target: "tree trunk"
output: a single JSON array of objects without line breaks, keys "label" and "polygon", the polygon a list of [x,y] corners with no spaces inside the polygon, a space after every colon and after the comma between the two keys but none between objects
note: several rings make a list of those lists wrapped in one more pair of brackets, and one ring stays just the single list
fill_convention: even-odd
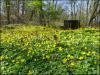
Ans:
[{"label": "tree trunk", "polygon": [[55,10],[56,12],[57,4],[57,0],[56,0],[55,6]]},{"label": "tree trunk", "polygon": [[86,22],[87,20],[86,24],[88,27],[88,10],[89,4],[89,0],[87,0],[87,5],[86,16]]},{"label": "tree trunk", "polygon": [[72,1],[71,3],[71,18],[73,21],[73,10],[72,7],[73,9],[72,5]]},{"label": "tree trunk", "polygon": [[10,0],[6,0],[6,7],[7,13],[6,11],[7,15],[7,24],[10,24]]},{"label": "tree trunk", "polygon": [[74,3],[74,19],[76,19],[75,8],[75,0]]},{"label": "tree trunk", "polygon": [[22,3],[22,15],[26,14],[25,13],[25,0],[23,0]]},{"label": "tree trunk", "polygon": [[82,5],[83,7],[82,2],[84,1],[81,0],[80,11],[79,15],[80,14],[79,16],[79,20],[81,20],[82,10]]},{"label": "tree trunk", "polygon": [[17,8],[17,13],[16,11],[17,19],[17,23],[19,23],[20,19],[19,21],[20,14],[19,16],[19,11],[20,5],[19,7],[20,0],[16,0]]},{"label": "tree trunk", "polygon": [[30,19],[28,20],[32,21],[33,16],[34,12],[34,8],[31,12]]},{"label": "tree trunk", "polygon": [[39,21],[40,25],[43,25],[43,20],[42,22],[43,18],[43,12],[42,5],[42,1],[40,1],[41,5],[39,9],[40,9],[39,16]]},{"label": "tree trunk", "polygon": [[90,26],[91,23],[96,16],[100,13],[100,8],[98,11],[99,4],[99,0],[96,0],[93,5],[93,7],[94,7],[89,21],[88,25]]}]

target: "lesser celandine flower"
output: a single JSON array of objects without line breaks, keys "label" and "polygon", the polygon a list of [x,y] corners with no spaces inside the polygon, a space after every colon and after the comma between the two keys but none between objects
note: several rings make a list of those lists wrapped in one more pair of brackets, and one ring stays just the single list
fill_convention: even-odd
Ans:
[{"label": "lesser celandine flower", "polygon": [[71,56],[70,55],[70,59],[73,59],[75,57]]},{"label": "lesser celandine flower", "polygon": [[1,57],[0,55],[0,60],[1,62],[4,58],[3,54]]},{"label": "lesser celandine flower", "polygon": [[70,66],[75,66],[75,62],[71,62]]},{"label": "lesser celandine flower", "polygon": [[32,47],[27,48],[31,51],[32,49],[33,51]]},{"label": "lesser celandine flower", "polygon": [[97,64],[97,62],[94,62],[94,64]]},{"label": "lesser celandine flower", "polygon": [[97,52],[93,51],[92,54],[95,55],[96,53]]},{"label": "lesser celandine flower", "polygon": [[70,59],[73,59],[74,57],[73,56],[69,54],[69,55],[66,56]]},{"label": "lesser celandine flower", "polygon": [[18,60],[16,63],[17,64],[19,64]]},{"label": "lesser celandine flower", "polygon": [[70,54],[66,56],[68,57],[72,56],[70,55]]},{"label": "lesser celandine flower", "polygon": [[84,57],[80,56],[79,59],[80,60],[84,59]]},{"label": "lesser celandine flower", "polygon": [[67,61],[67,58],[65,58],[61,61],[64,63],[68,62]]},{"label": "lesser celandine flower", "polygon": [[56,47],[56,44],[53,44],[53,47]]},{"label": "lesser celandine flower", "polygon": [[33,75],[32,70],[29,70],[28,74],[26,75]]},{"label": "lesser celandine flower", "polygon": [[45,58],[48,59],[51,57],[48,55],[46,55]]},{"label": "lesser celandine flower", "polygon": [[82,55],[87,54],[85,52],[81,52],[81,54],[84,54]]},{"label": "lesser celandine flower", "polygon": [[22,64],[24,61],[25,63],[25,59],[21,59]]},{"label": "lesser celandine flower", "polygon": [[71,47],[72,50],[74,50],[74,47]]},{"label": "lesser celandine flower", "polygon": [[15,61],[16,60],[12,60],[13,64]]},{"label": "lesser celandine flower", "polygon": [[89,51],[87,54],[87,56],[90,56],[91,52]]},{"label": "lesser celandine flower", "polygon": [[58,51],[62,51],[62,48],[61,47],[57,48],[60,50]]},{"label": "lesser celandine flower", "polygon": [[83,48],[86,50],[87,48],[88,47]]}]

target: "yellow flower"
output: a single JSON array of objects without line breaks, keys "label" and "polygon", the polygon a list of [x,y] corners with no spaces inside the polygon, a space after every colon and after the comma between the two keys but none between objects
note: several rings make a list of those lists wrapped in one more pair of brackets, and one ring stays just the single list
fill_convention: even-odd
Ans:
[{"label": "yellow flower", "polygon": [[16,60],[12,60],[13,64],[15,61]]},{"label": "yellow flower", "polygon": [[34,54],[34,51],[32,51],[32,54]]},{"label": "yellow flower", "polygon": [[70,66],[75,66],[75,62],[71,62]]},{"label": "yellow flower", "polygon": [[6,56],[5,59],[8,59],[8,56]]},{"label": "yellow flower", "polygon": [[73,59],[75,57],[71,56],[70,55],[70,59]]},{"label": "yellow flower", "polygon": [[80,58],[79,56],[79,60],[81,60],[85,58],[81,56]]},{"label": "yellow flower", "polygon": [[16,63],[17,64],[19,64],[18,60]]},{"label": "yellow flower", "polygon": [[41,47],[40,43],[38,46],[39,47]]},{"label": "yellow flower", "polygon": [[94,62],[94,64],[97,64],[97,62]]},{"label": "yellow flower", "polygon": [[84,54],[83,55],[87,53],[83,52],[80,54]]},{"label": "yellow flower", "polygon": [[33,51],[29,50],[28,53],[29,54]]},{"label": "yellow flower", "polygon": [[32,70],[29,70],[28,74],[26,75],[33,75]]},{"label": "yellow flower", "polygon": [[1,62],[4,58],[3,54],[1,57],[0,55],[0,60]]},{"label": "yellow flower", "polygon": [[70,59],[71,59],[75,58],[71,55],[68,55],[66,56]]},{"label": "yellow flower", "polygon": [[62,51],[62,49],[63,48],[59,47],[59,51]]},{"label": "yellow flower", "polygon": [[91,52],[89,51],[87,54],[87,56],[90,56]]},{"label": "yellow flower", "polygon": [[25,63],[25,59],[21,59],[22,64],[24,61]]},{"label": "yellow flower", "polygon": [[67,55],[67,57],[70,57],[72,55]]},{"label": "yellow flower", "polygon": [[45,56],[47,60],[48,59],[51,57],[48,55]]},{"label": "yellow flower", "polygon": [[67,61],[67,58],[65,58],[61,61],[64,63],[68,62]]},{"label": "yellow flower", "polygon": [[29,47],[29,50],[32,51],[33,50],[32,47]]},{"label": "yellow flower", "polygon": [[74,47],[71,47],[72,50],[74,50]]},{"label": "yellow flower", "polygon": [[68,43],[69,46],[72,44]]},{"label": "yellow flower", "polygon": [[21,56],[18,56],[17,59],[21,59]]},{"label": "yellow flower", "polygon": [[95,56],[99,59],[100,59],[100,56],[99,55]]},{"label": "yellow flower", "polygon": [[96,53],[97,52],[93,51],[92,54],[95,55]]},{"label": "yellow flower", "polygon": [[47,45],[47,49],[48,48],[51,46]]},{"label": "yellow flower", "polygon": [[86,50],[87,48],[88,47],[83,48]]},{"label": "yellow flower", "polygon": [[56,46],[54,43],[53,48]]}]

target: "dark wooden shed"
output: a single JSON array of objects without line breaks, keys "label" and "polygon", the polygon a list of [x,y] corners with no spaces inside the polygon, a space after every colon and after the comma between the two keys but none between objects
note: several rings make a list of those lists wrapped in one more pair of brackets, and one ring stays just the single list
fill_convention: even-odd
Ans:
[{"label": "dark wooden shed", "polygon": [[80,28],[80,20],[64,20],[64,29],[76,29]]}]

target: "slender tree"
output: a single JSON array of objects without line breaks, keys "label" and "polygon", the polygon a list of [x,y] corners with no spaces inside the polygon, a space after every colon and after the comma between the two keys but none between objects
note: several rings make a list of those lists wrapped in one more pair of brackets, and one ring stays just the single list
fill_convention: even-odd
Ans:
[{"label": "slender tree", "polygon": [[5,0],[6,4],[6,10],[7,12],[6,11],[7,15],[7,24],[10,24],[10,0]]},{"label": "slender tree", "polygon": [[40,5],[39,10],[40,8],[39,16],[39,20],[41,25],[43,25],[43,21],[44,17],[43,12],[43,2],[44,1],[40,0]]},{"label": "slender tree", "polygon": [[25,0],[23,0],[22,3],[22,15],[26,14],[25,13]]},{"label": "slender tree", "polygon": [[73,1],[74,13],[74,19],[76,19],[76,11],[75,13],[76,7],[76,0]]},{"label": "slender tree", "polygon": [[86,16],[86,21],[87,19],[86,25],[88,25],[88,12],[89,4],[89,0],[87,0],[87,5]]},{"label": "slender tree", "polygon": [[99,0],[95,0],[93,5],[93,9],[91,13],[90,19],[88,25],[89,25],[89,27],[92,22],[95,17],[96,19],[96,16],[100,15],[100,11],[99,6],[100,8],[99,3],[100,3]]}]

